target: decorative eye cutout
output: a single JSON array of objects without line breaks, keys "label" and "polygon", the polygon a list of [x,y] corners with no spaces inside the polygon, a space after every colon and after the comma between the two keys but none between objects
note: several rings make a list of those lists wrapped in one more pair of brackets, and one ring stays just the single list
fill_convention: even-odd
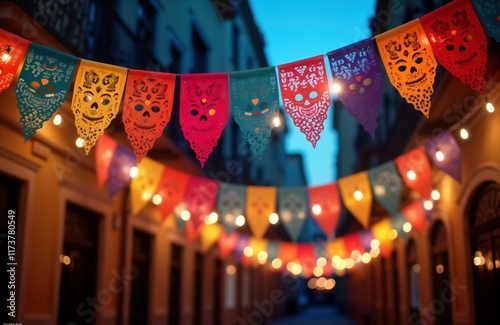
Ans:
[{"label": "decorative eye cutout", "polygon": [[135,106],[135,110],[139,112],[143,110],[143,105],[140,104],[136,104]]},{"label": "decorative eye cutout", "polygon": [[419,56],[415,59],[415,63],[420,64],[423,62],[423,57]]},{"label": "decorative eye cutout", "polygon": [[244,115],[247,116],[252,116],[253,107],[249,104],[248,104],[245,109]]},{"label": "decorative eye cutout", "polygon": [[371,78],[367,78],[363,81],[363,85],[368,86],[370,85],[372,81]]},{"label": "decorative eye cutout", "polygon": [[357,84],[353,83],[350,85],[349,84],[349,88],[351,91],[355,91],[357,88]]},{"label": "decorative eye cutout", "polygon": [[463,37],[463,39],[465,42],[469,42],[472,41],[473,37],[471,34],[467,34],[467,35]]},{"label": "decorative eye cutout", "polygon": [[40,87],[40,83],[37,81],[32,81],[34,82],[30,82],[32,83],[30,84],[32,88],[37,89]]},{"label": "decorative eye cutout", "polygon": [[110,102],[111,101],[107,98],[103,98],[105,99],[101,99],[101,103],[104,105],[108,105]]},{"label": "decorative eye cutout", "polygon": [[152,106],[151,111],[155,113],[158,113],[160,111],[160,107],[155,105],[156,106]]},{"label": "decorative eye cutout", "polygon": [[55,87],[51,85],[52,86],[47,86],[46,89],[47,92],[51,93],[55,91]]},{"label": "decorative eye cutout", "polygon": [[407,67],[404,65],[400,65],[399,67],[398,65],[398,69],[400,72],[404,72],[405,71]]},{"label": "decorative eye cutout", "polygon": [[298,101],[302,101],[304,98],[302,94],[296,94],[295,96],[295,100]]},{"label": "decorative eye cutout", "polygon": [[193,116],[197,116],[199,112],[197,111],[199,110],[193,109],[190,111],[190,114]]},{"label": "decorative eye cutout", "polygon": [[90,102],[92,100],[92,96],[90,95],[85,95],[83,99],[84,102]]},{"label": "decorative eye cutout", "polygon": [[397,69],[401,72],[407,71],[405,70],[407,69],[406,62],[407,64],[406,60],[400,60],[396,62]]},{"label": "decorative eye cutout", "polygon": [[314,99],[318,97],[318,93],[315,91],[311,91],[309,94],[309,98]]},{"label": "decorative eye cutout", "polygon": [[447,51],[453,51],[454,49],[454,45],[452,44],[447,44],[445,48],[446,48]]}]

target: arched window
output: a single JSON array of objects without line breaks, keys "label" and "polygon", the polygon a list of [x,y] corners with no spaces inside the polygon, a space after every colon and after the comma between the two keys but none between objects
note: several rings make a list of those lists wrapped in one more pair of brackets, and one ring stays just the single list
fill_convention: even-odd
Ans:
[{"label": "arched window", "polygon": [[433,304],[434,310],[430,310],[435,317],[435,324],[452,324],[452,308],[450,298],[450,288],[448,254],[448,249],[446,235],[446,231],[444,225],[441,221],[437,221],[433,226],[431,232],[431,258],[433,289],[434,300],[441,303]]},{"label": "arched window", "polygon": [[406,251],[407,260],[406,261],[407,277],[408,285],[409,313],[410,319],[419,319],[419,311],[421,302],[420,297],[419,279],[420,267],[417,256],[417,248],[414,240],[410,239],[407,244]]},{"label": "arched window", "polygon": [[480,187],[474,196],[469,206],[470,237],[472,257],[470,264],[473,269],[475,298],[476,323],[479,325],[497,323],[500,318],[500,280],[500,185],[495,183],[487,183]]}]

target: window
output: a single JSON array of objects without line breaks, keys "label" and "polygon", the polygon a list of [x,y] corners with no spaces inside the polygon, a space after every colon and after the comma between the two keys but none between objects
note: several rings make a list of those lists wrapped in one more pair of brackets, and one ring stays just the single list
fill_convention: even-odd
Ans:
[{"label": "window", "polygon": [[480,187],[474,196],[469,208],[470,236],[472,257],[471,266],[473,270],[476,313],[476,324],[480,325],[497,323],[500,318],[500,280],[500,185],[495,183],[487,183]]},{"label": "window", "polygon": [[132,281],[131,296],[130,294],[129,323],[132,324],[148,324],[148,309],[150,258],[151,235],[138,230],[133,230],[133,237],[132,268],[132,275],[136,278]]},{"label": "window", "polygon": [[154,52],[155,48],[156,10],[154,6],[150,1],[146,0],[140,0],[137,9],[137,34],[139,39],[146,47],[150,52]]},{"label": "window", "polygon": [[194,325],[202,325],[202,318],[204,313],[203,310],[203,296],[204,292],[203,287],[204,283],[203,279],[204,271],[203,273],[204,267],[204,256],[200,253],[196,253],[195,262],[195,275],[194,298]]},{"label": "window", "polygon": [[193,58],[192,73],[200,73],[208,71],[208,47],[195,24],[193,25],[192,32],[192,38]]},{"label": "window", "polygon": [[65,324],[75,322],[79,323],[94,324],[95,316],[94,306],[87,304],[83,308],[79,307],[81,303],[87,301],[87,298],[92,298],[96,297],[96,284],[97,262],[98,240],[100,215],[84,208],[71,203],[67,203],[66,210],[63,251],[60,258],[62,265],[59,301],[59,324]]},{"label": "window", "polygon": [[407,244],[406,251],[407,260],[406,262],[408,287],[409,301],[409,308],[410,320],[419,319],[420,299],[419,279],[420,265],[418,264],[417,253],[417,249],[414,240],[410,239]]},{"label": "window", "polygon": [[180,325],[181,315],[180,313],[181,309],[181,296],[182,266],[182,262],[183,250],[181,246],[172,243],[171,250],[171,265],[170,276],[169,297],[169,301],[168,320],[167,324],[172,325]]},{"label": "window", "polygon": [[431,250],[432,268],[433,294],[435,300],[444,302],[437,307],[442,310],[433,311],[435,318],[435,324],[452,324],[452,310],[451,301],[448,300],[444,301],[443,297],[449,297],[452,293],[449,292],[449,275],[448,252],[446,236],[446,232],[443,224],[441,221],[437,221],[433,226],[431,233]]},{"label": "window", "polygon": [[222,281],[222,276],[227,273],[223,270],[222,265],[223,267],[221,259],[216,259],[215,262],[213,277],[214,281],[213,296],[213,324],[221,324],[221,304],[222,298],[221,296],[223,292]]}]

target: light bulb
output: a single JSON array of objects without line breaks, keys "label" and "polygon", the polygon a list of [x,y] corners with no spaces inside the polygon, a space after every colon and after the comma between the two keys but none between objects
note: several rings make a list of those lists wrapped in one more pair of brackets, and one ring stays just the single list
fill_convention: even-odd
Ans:
[{"label": "light bulb", "polygon": [[78,137],[75,142],[75,143],[78,148],[82,148],[83,147],[85,142],[84,139]]},{"label": "light bulb", "polygon": [[160,205],[162,202],[162,196],[159,194],[155,194],[152,199],[153,204],[158,205]]},{"label": "light bulb", "polygon": [[132,179],[137,177],[138,175],[138,167],[136,166],[132,166],[130,169],[129,174]]},{"label": "light bulb", "polygon": [[333,83],[332,91],[336,94],[337,94],[341,91],[341,87],[339,83],[335,82],[336,83]]},{"label": "light bulb", "polygon": [[354,197],[357,201],[361,201],[363,198],[363,194],[360,190],[356,190],[354,193]]},{"label": "light bulb", "polygon": [[253,249],[249,246],[247,246],[245,247],[243,252],[245,256],[250,257],[252,256],[254,252],[253,253]]},{"label": "light bulb", "polygon": [[407,173],[407,178],[412,181],[414,181],[416,178],[416,174],[413,170],[409,170]]},{"label": "light bulb", "polygon": [[242,215],[238,215],[235,220],[235,224],[239,227],[243,226],[245,223],[245,217]]},{"label": "light bulb", "polygon": [[312,211],[315,216],[316,214],[316,216],[321,214],[322,210],[321,206],[318,204],[314,204],[312,207]]},{"label": "light bulb", "polygon": [[468,131],[464,128],[463,128],[460,130],[460,134],[461,138],[465,140],[468,139],[469,135]]},{"label": "light bulb", "polygon": [[57,126],[61,124],[62,122],[62,116],[60,114],[56,114],[53,119],[53,124]]},{"label": "light bulb", "polygon": [[495,108],[493,104],[489,102],[487,102],[486,105],[486,109],[489,113],[493,113],[495,110]]},{"label": "light bulb", "polygon": [[215,212],[211,212],[206,218],[205,223],[208,224],[215,224],[218,220],[218,214]]},{"label": "light bulb", "polygon": [[274,224],[273,225],[278,223],[279,219],[279,218],[278,214],[277,214],[273,212],[269,216],[269,220],[270,224]]},{"label": "light bulb", "polygon": [[407,233],[408,233],[412,230],[412,226],[411,223],[407,222],[406,221],[403,225],[403,231]]},{"label": "light bulb", "polygon": [[180,216],[183,221],[187,221],[191,219],[190,218],[191,216],[189,211],[188,210],[184,210],[182,211]]},{"label": "light bulb", "polygon": [[275,115],[272,121],[274,127],[276,127],[276,128],[281,126],[282,124],[281,119],[279,115]]},{"label": "light bulb", "polygon": [[3,54],[1,59],[3,63],[6,63],[10,61],[11,57],[8,53],[5,53]]},{"label": "light bulb", "polygon": [[429,211],[432,210],[433,206],[433,202],[429,200],[425,200],[427,201],[424,201],[424,208]]},{"label": "light bulb", "polygon": [[437,161],[441,162],[444,161],[445,157],[444,153],[441,151],[439,150],[435,152],[435,156]]},{"label": "light bulb", "polygon": [[434,189],[431,193],[431,198],[435,201],[439,200],[440,198],[440,192],[436,189]]}]

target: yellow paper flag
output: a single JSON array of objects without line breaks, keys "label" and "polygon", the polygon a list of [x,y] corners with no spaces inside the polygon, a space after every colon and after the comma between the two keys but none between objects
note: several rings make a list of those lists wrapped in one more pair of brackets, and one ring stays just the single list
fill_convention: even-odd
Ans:
[{"label": "yellow paper flag", "polygon": [[247,188],[246,211],[246,218],[254,236],[261,238],[263,237],[269,226],[269,215],[273,212],[275,212],[276,202],[276,193],[277,191],[275,187],[265,187],[249,186]]},{"label": "yellow paper flag", "polygon": [[391,82],[403,98],[417,110],[421,111],[428,118],[431,104],[431,96],[434,91],[433,86],[436,73],[437,64],[430,43],[418,18],[412,21],[383,33],[375,37],[381,58]]},{"label": "yellow paper flag", "polygon": [[75,116],[75,123],[79,137],[83,140],[83,147],[87,155],[97,141],[118,113],[125,85],[127,74],[127,69],[121,67],[85,60],[82,59],[75,79],[73,91],[72,110]]},{"label": "yellow paper flag", "polygon": [[380,244],[380,250],[383,256],[387,257],[390,253],[390,250],[392,246],[391,233],[393,229],[391,222],[388,218],[386,218],[377,223],[372,226],[372,232],[375,238],[379,240]]},{"label": "yellow paper flag", "polygon": [[370,217],[372,201],[372,194],[370,186],[369,179],[367,172],[361,172],[344,178],[339,179],[338,184],[346,207],[362,225],[366,228],[369,226]]},{"label": "yellow paper flag", "polygon": [[[164,168],[163,164],[157,162],[151,159],[146,157],[142,161],[138,166],[138,173],[137,177],[132,179],[130,187],[131,197],[131,208],[132,216],[136,214],[147,205],[156,193]],[[157,196],[154,200],[160,200]],[[157,201],[154,203],[162,203]]]},{"label": "yellow paper flag", "polygon": [[262,239],[253,237],[250,240],[249,245],[252,249],[253,250],[252,261],[253,266],[256,267],[259,265],[259,261],[260,259],[267,260],[267,254],[266,250],[268,241],[266,239]]},{"label": "yellow paper flag", "polygon": [[342,237],[331,241],[328,241],[326,245],[326,250],[328,255],[330,259],[335,256],[339,256],[340,258],[344,258],[346,257],[346,253],[344,243]]},{"label": "yellow paper flag", "polygon": [[211,224],[203,226],[201,231],[200,240],[200,248],[202,253],[206,253],[215,243],[219,238],[221,234],[222,229],[223,229],[221,225],[217,223],[213,224]]}]

